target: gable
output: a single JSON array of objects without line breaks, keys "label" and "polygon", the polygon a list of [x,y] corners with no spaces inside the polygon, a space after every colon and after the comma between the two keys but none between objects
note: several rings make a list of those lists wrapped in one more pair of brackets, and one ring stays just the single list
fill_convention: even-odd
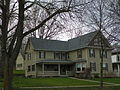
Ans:
[{"label": "gable", "polygon": [[25,52],[27,52],[31,50],[32,49],[34,49],[30,39],[29,38],[25,47]]},{"label": "gable", "polygon": [[101,32],[98,32],[95,36],[90,42],[88,46],[101,47],[101,43],[103,46],[103,47],[107,48],[111,48],[111,46],[107,39],[105,37]]},{"label": "gable", "polygon": [[69,50],[74,50],[83,48],[87,47],[90,42],[95,36],[98,32],[99,31],[96,31],[89,33],[78,37],[73,39],[68,40],[69,48]]}]

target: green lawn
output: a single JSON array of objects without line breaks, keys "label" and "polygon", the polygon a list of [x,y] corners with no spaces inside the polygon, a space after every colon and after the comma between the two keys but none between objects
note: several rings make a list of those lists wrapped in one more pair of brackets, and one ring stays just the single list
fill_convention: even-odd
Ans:
[{"label": "green lawn", "polygon": [[[27,78],[19,77],[15,77],[13,82],[13,86],[16,87],[45,87],[60,86],[78,86],[93,85],[99,85],[99,83],[87,81],[80,80],[69,78],[65,77],[67,78],[57,77],[53,77],[49,78],[51,77],[47,78]],[[104,80],[103,78],[104,82],[115,83],[120,84],[120,78],[104,78]],[[88,88],[90,89],[84,89],[87,90],[98,90],[100,89],[96,89],[90,88],[92,89]],[[2,80],[0,80],[0,85],[2,88]],[[98,81],[101,79],[97,78],[99,79],[94,79]],[[63,90],[61,89],[54,89],[57,90]],[[43,90],[45,89],[40,89]],[[23,90],[25,90],[24,88]],[[39,90],[38,88],[37,90]],[[49,90],[48,88],[47,90]],[[117,90],[116,88],[115,90]],[[120,89],[120,86],[119,87]]]},{"label": "green lawn", "polygon": [[[120,78],[103,78],[104,83],[105,82],[112,83],[120,84]],[[93,79],[99,81],[100,81],[100,78],[95,78],[97,79]]]},{"label": "green lawn", "polygon": [[14,72],[13,73],[18,75],[19,73],[19,75],[22,74],[23,74],[24,76],[25,72],[24,70],[14,70]]},{"label": "green lawn", "polygon": [[13,83],[14,87],[43,87],[58,86],[74,86],[89,85],[98,85],[98,83],[85,81],[81,80],[79,80],[68,78],[62,78],[58,77],[50,78],[28,78],[16,77],[18,78],[14,78],[14,82]]}]

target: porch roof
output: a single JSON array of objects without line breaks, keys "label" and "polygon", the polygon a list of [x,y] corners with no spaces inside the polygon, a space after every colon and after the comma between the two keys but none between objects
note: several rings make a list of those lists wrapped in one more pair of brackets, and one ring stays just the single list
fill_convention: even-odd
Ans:
[{"label": "porch roof", "polygon": [[86,60],[84,59],[81,59],[77,60],[42,60],[35,62],[38,63],[60,63],[71,64],[81,62],[86,62]]},{"label": "porch roof", "polygon": [[84,59],[81,59],[73,61],[76,63],[79,62],[86,62],[88,61]]},{"label": "porch roof", "polygon": [[112,62],[112,64],[120,64],[120,61],[116,61],[118,62]]},{"label": "porch roof", "polygon": [[70,64],[75,63],[71,60],[41,60],[36,63],[61,63]]}]

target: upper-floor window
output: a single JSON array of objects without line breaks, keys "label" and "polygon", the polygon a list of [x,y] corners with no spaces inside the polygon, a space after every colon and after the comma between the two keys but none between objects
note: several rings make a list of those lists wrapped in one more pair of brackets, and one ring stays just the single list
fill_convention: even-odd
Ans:
[{"label": "upper-floor window", "polygon": [[100,41],[99,38],[96,38],[94,41],[94,45],[100,45]]},{"label": "upper-floor window", "polygon": [[61,52],[61,59],[66,59],[66,57],[67,57],[65,52]]},{"label": "upper-floor window", "polygon": [[67,57],[67,53],[65,52],[54,52],[54,58],[57,59],[66,59]]},{"label": "upper-floor window", "polygon": [[46,54],[45,51],[39,51],[39,58],[45,58]]},{"label": "upper-floor window", "polygon": [[66,54],[66,58],[69,59],[70,58],[69,53],[68,51]]},{"label": "upper-floor window", "polygon": [[54,52],[54,58],[56,59],[60,59],[61,57],[61,53],[59,52]]},{"label": "upper-floor window", "polygon": [[31,60],[31,53],[27,53],[27,60]]},{"label": "upper-floor window", "polygon": [[77,52],[77,56],[78,58],[82,58],[82,50],[78,50]]},{"label": "upper-floor window", "polygon": [[91,57],[95,57],[95,49],[89,49],[89,56]]},{"label": "upper-floor window", "polygon": [[107,57],[107,51],[105,50],[100,50],[100,57],[108,58]]}]

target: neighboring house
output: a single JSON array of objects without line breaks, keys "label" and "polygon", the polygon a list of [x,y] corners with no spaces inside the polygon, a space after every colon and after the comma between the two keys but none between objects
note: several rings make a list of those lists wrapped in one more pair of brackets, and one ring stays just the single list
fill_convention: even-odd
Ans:
[{"label": "neighboring house", "polygon": [[103,65],[104,75],[107,75],[112,73],[113,72],[112,68],[111,53],[111,47],[107,40],[100,31],[95,31],[81,36],[67,41],[51,40],[36,38],[29,38],[25,51],[26,52],[25,67],[25,73],[26,77],[29,76],[36,76],[34,77],[41,76],[74,76],[85,72],[87,68],[90,68],[93,75],[96,74],[100,74],[101,53],[101,42],[104,47],[103,58],[104,56]]},{"label": "neighboring house", "polygon": [[25,68],[25,53],[24,52],[26,44],[23,43],[22,45],[19,53],[16,61],[16,70],[24,70]]},{"label": "neighboring house", "polygon": [[113,71],[116,76],[120,77],[120,45],[113,47],[114,48],[112,52],[112,61],[113,67]]},{"label": "neighboring house", "polygon": [[19,53],[19,54],[16,61],[16,70],[24,70],[25,69],[24,66],[24,59],[21,53]]}]

